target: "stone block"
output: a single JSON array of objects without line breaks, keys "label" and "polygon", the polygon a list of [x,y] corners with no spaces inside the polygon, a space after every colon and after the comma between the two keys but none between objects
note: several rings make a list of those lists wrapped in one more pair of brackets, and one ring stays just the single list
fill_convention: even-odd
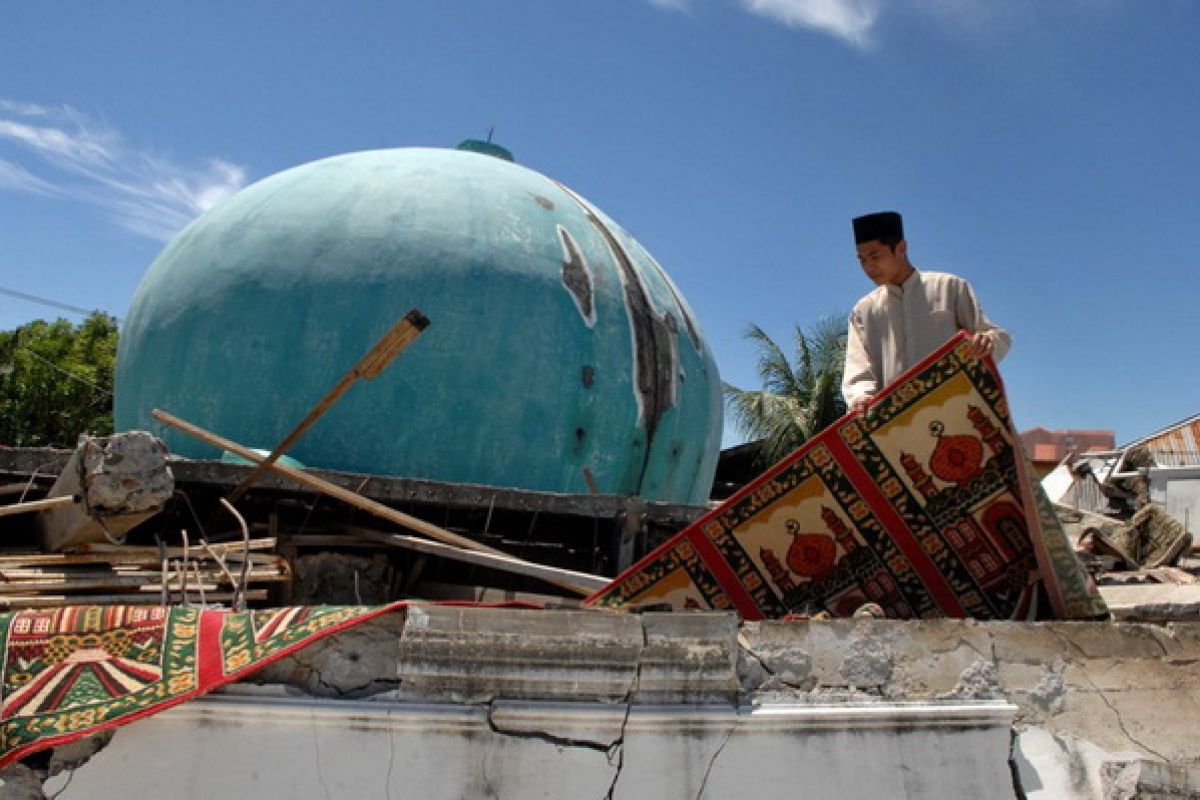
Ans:
[{"label": "stone block", "polygon": [[648,613],[640,616],[645,634],[645,645],[640,658],[640,667],[635,696],[638,703],[677,703],[736,702],[739,689],[737,674],[737,615],[730,613]]},{"label": "stone block", "polygon": [[167,449],[160,439],[145,431],[129,431],[102,438],[83,436],[49,493],[49,497],[78,496],[81,502],[39,513],[39,524],[43,547],[50,551],[59,551],[78,544],[107,541],[109,537],[119,538],[135,526],[158,513],[174,491],[173,476],[166,463]]},{"label": "stone block", "polygon": [[505,608],[466,608],[417,605],[409,609],[400,643],[400,695],[411,698],[450,699],[461,702],[485,702],[500,698],[605,700],[614,702],[627,700],[635,683],[644,637],[640,620],[636,615],[599,611],[540,611]]}]

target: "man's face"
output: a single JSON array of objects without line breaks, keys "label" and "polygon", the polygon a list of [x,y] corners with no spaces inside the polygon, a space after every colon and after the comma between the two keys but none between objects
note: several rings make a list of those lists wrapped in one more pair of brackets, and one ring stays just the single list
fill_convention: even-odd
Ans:
[{"label": "man's face", "polygon": [[893,284],[899,286],[908,275],[909,269],[906,258],[906,241],[900,241],[894,249],[876,240],[857,245],[858,260],[865,274],[877,285]]}]

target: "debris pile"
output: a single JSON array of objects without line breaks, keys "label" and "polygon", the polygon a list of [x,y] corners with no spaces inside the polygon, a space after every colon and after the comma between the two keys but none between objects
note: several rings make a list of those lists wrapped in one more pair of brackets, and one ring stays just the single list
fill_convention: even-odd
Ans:
[{"label": "debris pile", "polygon": [[286,559],[270,551],[276,543],[272,538],[249,541],[249,550],[241,545],[207,544],[185,548],[95,544],[80,545],[69,553],[31,553],[0,556],[0,610],[87,604],[151,605],[186,602],[233,604],[236,600],[265,601],[269,598],[266,585],[289,581],[292,574]]},{"label": "debris pile", "polygon": [[1191,529],[1193,510],[1200,495],[1200,454],[1194,444],[1194,428],[1200,427],[1200,417],[1193,417],[1119,450],[1070,455],[1041,482],[1076,547],[1076,555],[1095,579],[1115,616],[1124,619],[1193,619],[1200,615],[1200,564]]}]

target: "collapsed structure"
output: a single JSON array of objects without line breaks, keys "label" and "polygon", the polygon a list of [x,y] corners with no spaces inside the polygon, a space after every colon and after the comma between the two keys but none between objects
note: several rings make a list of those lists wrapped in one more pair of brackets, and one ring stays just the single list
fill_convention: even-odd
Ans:
[{"label": "collapsed structure", "polygon": [[[152,429],[180,459],[137,432],[82,444],[79,452],[0,451],[10,504],[0,588],[5,642],[1,781],[12,796],[129,794],[351,796],[423,786],[425,797],[560,796],[590,791],[606,797],[792,796],[800,783],[821,796],[1180,797],[1200,786],[1189,729],[1197,648],[1196,605],[1165,608],[1120,598],[1109,606],[1149,623],[976,621],[1105,617],[1105,603],[1069,546],[1083,520],[1091,575],[1116,574],[1114,548],[1134,562],[1152,549],[1120,536],[1096,507],[1055,514],[1026,474],[999,381],[987,364],[967,364],[951,342],[881,397],[876,417],[844,421],[716,508],[707,505],[720,428],[719,377],[698,325],[666,274],[624,230],[568,189],[535,173],[478,153],[422,150],[358,154],[305,166],[255,185],[189,228],[160,256],[136,299],[121,347],[117,426]],[[1174,538],[1157,556],[1186,574],[1191,541]],[[123,765],[154,747],[163,766],[131,774]],[[125,501],[99,503],[93,487],[124,486]],[[1121,530],[1164,530],[1142,519]]]}]

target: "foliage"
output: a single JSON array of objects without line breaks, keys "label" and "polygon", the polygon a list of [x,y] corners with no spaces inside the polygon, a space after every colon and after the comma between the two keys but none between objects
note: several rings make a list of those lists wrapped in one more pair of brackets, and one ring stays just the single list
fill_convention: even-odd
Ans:
[{"label": "foliage", "polygon": [[0,334],[0,444],[14,446],[41,446],[74,447],[79,434],[105,435],[113,431],[112,394],[118,336],[116,319],[98,310],[77,325],[61,318],[53,322],[37,320]]},{"label": "foliage", "polygon": [[846,341],[846,317],[831,316],[820,319],[807,332],[797,325],[795,329],[795,351],[792,360],[776,342],[757,325],[751,325],[745,335],[759,347],[757,371],[762,382],[762,390],[744,390],[724,383],[725,402],[740,432],[750,440],[762,440],[759,461],[769,464],[776,462],[844,415],[847,409],[840,388],[844,364]]}]

